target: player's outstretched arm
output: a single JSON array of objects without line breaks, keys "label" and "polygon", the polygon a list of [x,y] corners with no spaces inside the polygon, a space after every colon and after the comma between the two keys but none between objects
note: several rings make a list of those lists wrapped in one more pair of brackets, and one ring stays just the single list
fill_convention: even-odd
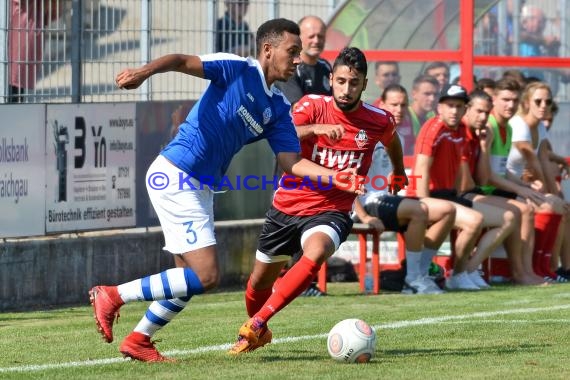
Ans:
[{"label": "player's outstretched arm", "polygon": [[122,89],[133,89],[137,88],[147,79],[154,74],[173,71],[183,73],[197,77],[204,78],[204,73],[202,63],[199,56],[178,54],[169,54],[156,59],[138,68],[129,68],[122,71],[117,75],[115,80],[118,87]]},{"label": "player's outstretched arm", "polygon": [[277,160],[281,168],[286,172],[302,178],[309,178],[310,180],[324,184],[332,184],[336,187],[344,191],[357,194],[364,194],[363,178],[351,171],[339,172],[326,168],[302,157],[298,153],[290,152],[282,152],[277,155]]}]

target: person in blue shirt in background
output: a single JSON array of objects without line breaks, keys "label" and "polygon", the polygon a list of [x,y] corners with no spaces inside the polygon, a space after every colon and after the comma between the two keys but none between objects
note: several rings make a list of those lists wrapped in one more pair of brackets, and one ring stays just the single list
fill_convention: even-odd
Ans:
[{"label": "person in blue shirt in background", "polygon": [[163,56],[139,68],[122,70],[116,77],[118,88],[135,89],[153,74],[174,71],[209,80],[210,84],[181,125],[177,135],[163,150],[148,169],[146,180],[149,196],[160,221],[165,239],[165,250],[173,254],[176,267],[165,271],[115,286],[95,286],[89,291],[98,329],[106,342],[113,342],[112,325],[123,303],[138,301],[153,301],[141,321],[120,345],[119,350],[124,356],[147,362],[171,361],[159,353],[150,338],[182,311],[193,295],[200,294],[217,286],[220,278],[213,219],[213,189],[223,183],[225,172],[232,158],[244,145],[266,138],[283,169],[293,175],[338,186],[349,192],[361,193],[356,176],[349,171],[336,176],[336,172],[300,157],[300,144],[291,118],[289,101],[273,85],[276,80],[284,81],[293,75],[300,60],[301,43],[297,24],[287,19],[275,19],[266,22],[259,27],[256,38],[258,58],[245,58],[225,53],[199,56],[174,54]]},{"label": "person in blue shirt in background", "polygon": [[[521,57],[537,57],[546,56],[555,57],[559,55],[560,41],[558,37],[553,35],[545,35],[546,19],[545,15],[542,9],[537,6],[531,5],[524,5],[521,11],[521,25],[519,49],[519,53]],[[535,77],[542,81],[545,80],[544,70],[527,70],[522,71],[526,77]]]}]

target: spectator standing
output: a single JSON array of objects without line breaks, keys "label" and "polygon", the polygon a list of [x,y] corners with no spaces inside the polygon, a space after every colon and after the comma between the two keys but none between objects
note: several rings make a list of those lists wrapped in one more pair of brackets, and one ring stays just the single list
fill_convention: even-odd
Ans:
[{"label": "spectator standing", "polygon": [[[380,95],[382,95],[387,87],[392,84],[400,84],[401,77],[400,75],[398,62],[394,61],[379,61],[375,63],[375,83],[380,91]],[[378,106],[381,100],[380,97],[371,104]]]},{"label": "spectator standing", "polygon": [[308,94],[331,95],[330,79],[331,67],[329,63],[320,57],[325,45],[326,30],[326,26],[323,20],[316,16],[304,16],[298,23],[301,33],[300,37],[302,45],[301,58],[301,62],[297,67],[294,75],[286,82],[277,82],[276,85],[281,91],[293,106],[302,96]]},{"label": "spectator standing", "polygon": [[439,85],[438,90],[438,94],[444,87],[444,86],[448,85],[450,80],[450,69],[449,65],[444,62],[439,61],[435,61],[427,65],[423,73],[425,75],[429,75],[433,77],[438,81]]},{"label": "spectator standing", "polygon": [[249,6],[249,0],[225,0],[226,10],[224,16],[217,21],[217,27],[216,52],[225,52],[234,54],[245,57],[254,54],[254,40],[253,35],[250,31],[248,23],[244,19]]},{"label": "spectator standing", "polygon": [[[521,11],[521,27],[519,49],[519,55],[523,57],[558,56],[558,52],[560,45],[560,40],[558,36],[549,35],[545,35],[546,19],[544,12],[540,7],[532,5],[524,5]],[[541,80],[545,80],[544,72],[541,70],[525,70],[524,73],[527,77],[535,77]]]},{"label": "spectator standing", "polygon": [[11,0],[10,19],[10,25],[8,33],[9,47],[9,93],[8,102],[15,103],[24,103],[26,91],[35,89],[38,72],[43,56],[43,28],[60,16],[57,0]]}]

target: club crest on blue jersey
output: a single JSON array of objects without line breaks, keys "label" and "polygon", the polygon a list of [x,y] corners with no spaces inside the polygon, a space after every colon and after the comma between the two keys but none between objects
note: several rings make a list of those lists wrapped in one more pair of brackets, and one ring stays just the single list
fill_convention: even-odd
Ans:
[{"label": "club crest on blue jersey", "polygon": [[268,107],[264,110],[263,115],[263,124],[267,124],[271,120],[272,114],[271,108],[269,107]]},{"label": "club crest on blue jersey", "polygon": [[360,130],[355,136],[355,141],[357,145],[359,148],[363,148],[368,142],[368,137],[365,130]]}]

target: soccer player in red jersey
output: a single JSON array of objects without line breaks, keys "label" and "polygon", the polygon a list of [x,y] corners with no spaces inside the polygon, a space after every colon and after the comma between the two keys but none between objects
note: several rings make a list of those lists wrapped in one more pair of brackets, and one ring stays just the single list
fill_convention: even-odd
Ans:
[{"label": "soccer player in red jersey", "polygon": [[[368,173],[369,180],[365,186],[367,192],[355,200],[354,213],[359,220],[373,226],[381,233],[385,231],[396,231],[402,233],[405,239],[406,274],[402,291],[405,294],[439,294],[444,293],[429,275],[430,264],[453,227],[455,216],[455,208],[452,203],[440,199],[430,198],[420,199],[390,194],[387,188],[377,186],[377,178],[390,178],[392,170],[388,157],[382,145],[378,144],[375,148],[371,166]],[[404,115],[408,106],[407,90],[399,84],[389,84],[382,94],[379,106],[392,114],[395,120],[400,137],[405,152],[406,140],[400,133]]]},{"label": "soccer player in red jersey", "polygon": [[[286,19],[273,19],[262,24],[257,31],[257,43],[258,59],[244,58],[224,53],[200,56],[177,54],[170,54],[156,59],[141,67],[125,69],[116,76],[118,88],[135,89],[154,74],[174,71],[210,80],[210,84],[180,127],[176,136],[161,152],[147,172],[147,190],[161,224],[165,240],[165,250],[172,253],[175,267],[114,286],[96,285],[89,292],[97,328],[107,343],[114,341],[113,324],[125,302],[153,301],[140,321],[119,346],[119,351],[125,356],[145,362],[171,361],[157,350],[151,337],[176,317],[186,306],[193,296],[201,294],[216,287],[220,281],[219,261],[214,230],[214,187],[221,185],[226,170],[232,158],[244,145],[263,139],[268,140],[280,163],[288,172],[317,179],[325,177],[345,190],[360,193],[360,186],[353,173],[340,174],[301,157],[299,141],[290,114],[290,105],[273,85],[276,80],[286,80],[292,75],[299,61],[300,43],[298,24]],[[205,178],[213,180],[208,183],[200,181]]]},{"label": "soccer player in red jersey", "polygon": [[[306,289],[326,259],[333,254],[350,233],[352,222],[349,215],[355,196],[345,194],[337,189],[286,174],[282,177],[271,208],[268,212],[259,240],[255,264],[247,285],[245,296],[246,308],[250,318],[239,330],[239,338],[229,353],[238,354],[254,350],[270,342],[273,334],[267,325],[268,321]],[[366,175],[370,165],[374,148],[379,141],[385,146],[394,167],[394,174],[403,177],[403,185],[407,184],[400,141],[395,132],[395,124],[392,116],[387,112],[362,102],[360,98],[366,87],[367,62],[363,53],[357,48],[349,47],[341,50],[334,63],[330,81],[334,96],[306,95],[294,106],[293,117],[301,143],[302,156],[324,167],[339,171],[354,170],[360,175]],[[274,287],[275,281],[283,267],[295,253],[302,250],[303,255]]]},{"label": "soccer player in red jersey", "polygon": [[[493,245],[499,245],[500,241],[496,237],[503,235],[505,250],[510,261],[512,280],[518,284],[534,285],[543,283],[542,279],[534,274],[531,266],[533,246],[522,233],[522,226],[525,222],[525,230],[533,229],[532,206],[521,200],[517,200],[518,193],[496,189],[491,194],[485,194],[480,185],[484,185],[489,174],[491,163],[487,138],[491,133],[486,124],[493,106],[492,97],[482,90],[475,90],[470,95],[470,100],[467,106],[467,111],[463,120],[466,125],[466,139],[468,151],[466,155],[468,159],[462,178],[460,191],[463,192],[462,196],[474,202],[474,208],[484,214],[486,222],[497,225],[485,234],[496,233],[494,242],[486,251],[478,250],[468,264],[468,271],[477,273],[476,269],[486,257],[492,253]],[[511,233],[505,234],[508,223],[502,222],[507,219],[512,220],[513,228]],[[514,185],[508,188],[523,193],[524,188]],[[523,239],[527,242],[523,246]]]},{"label": "soccer player in red jersey", "polygon": [[[421,128],[416,141],[415,152],[415,160],[412,173],[416,178],[416,186],[409,186],[407,194],[421,198],[428,197],[440,198],[452,201],[456,209],[455,228],[458,230],[454,245],[455,256],[453,274],[447,279],[446,287],[451,290],[477,290],[481,288],[471,280],[467,268],[468,262],[485,224],[483,214],[472,209],[473,203],[469,200],[457,195],[457,181],[460,177],[461,163],[467,161],[465,149],[466,145],[466,133],[465,126],[460,120],[465,115],[466,105],[469,100],[466,90],[458,85],[447,85],[441,92],[437,109],[438,115],[428,120]],[[482,244],[491,244],[486,238],[479,243],[479,250]]]}]

